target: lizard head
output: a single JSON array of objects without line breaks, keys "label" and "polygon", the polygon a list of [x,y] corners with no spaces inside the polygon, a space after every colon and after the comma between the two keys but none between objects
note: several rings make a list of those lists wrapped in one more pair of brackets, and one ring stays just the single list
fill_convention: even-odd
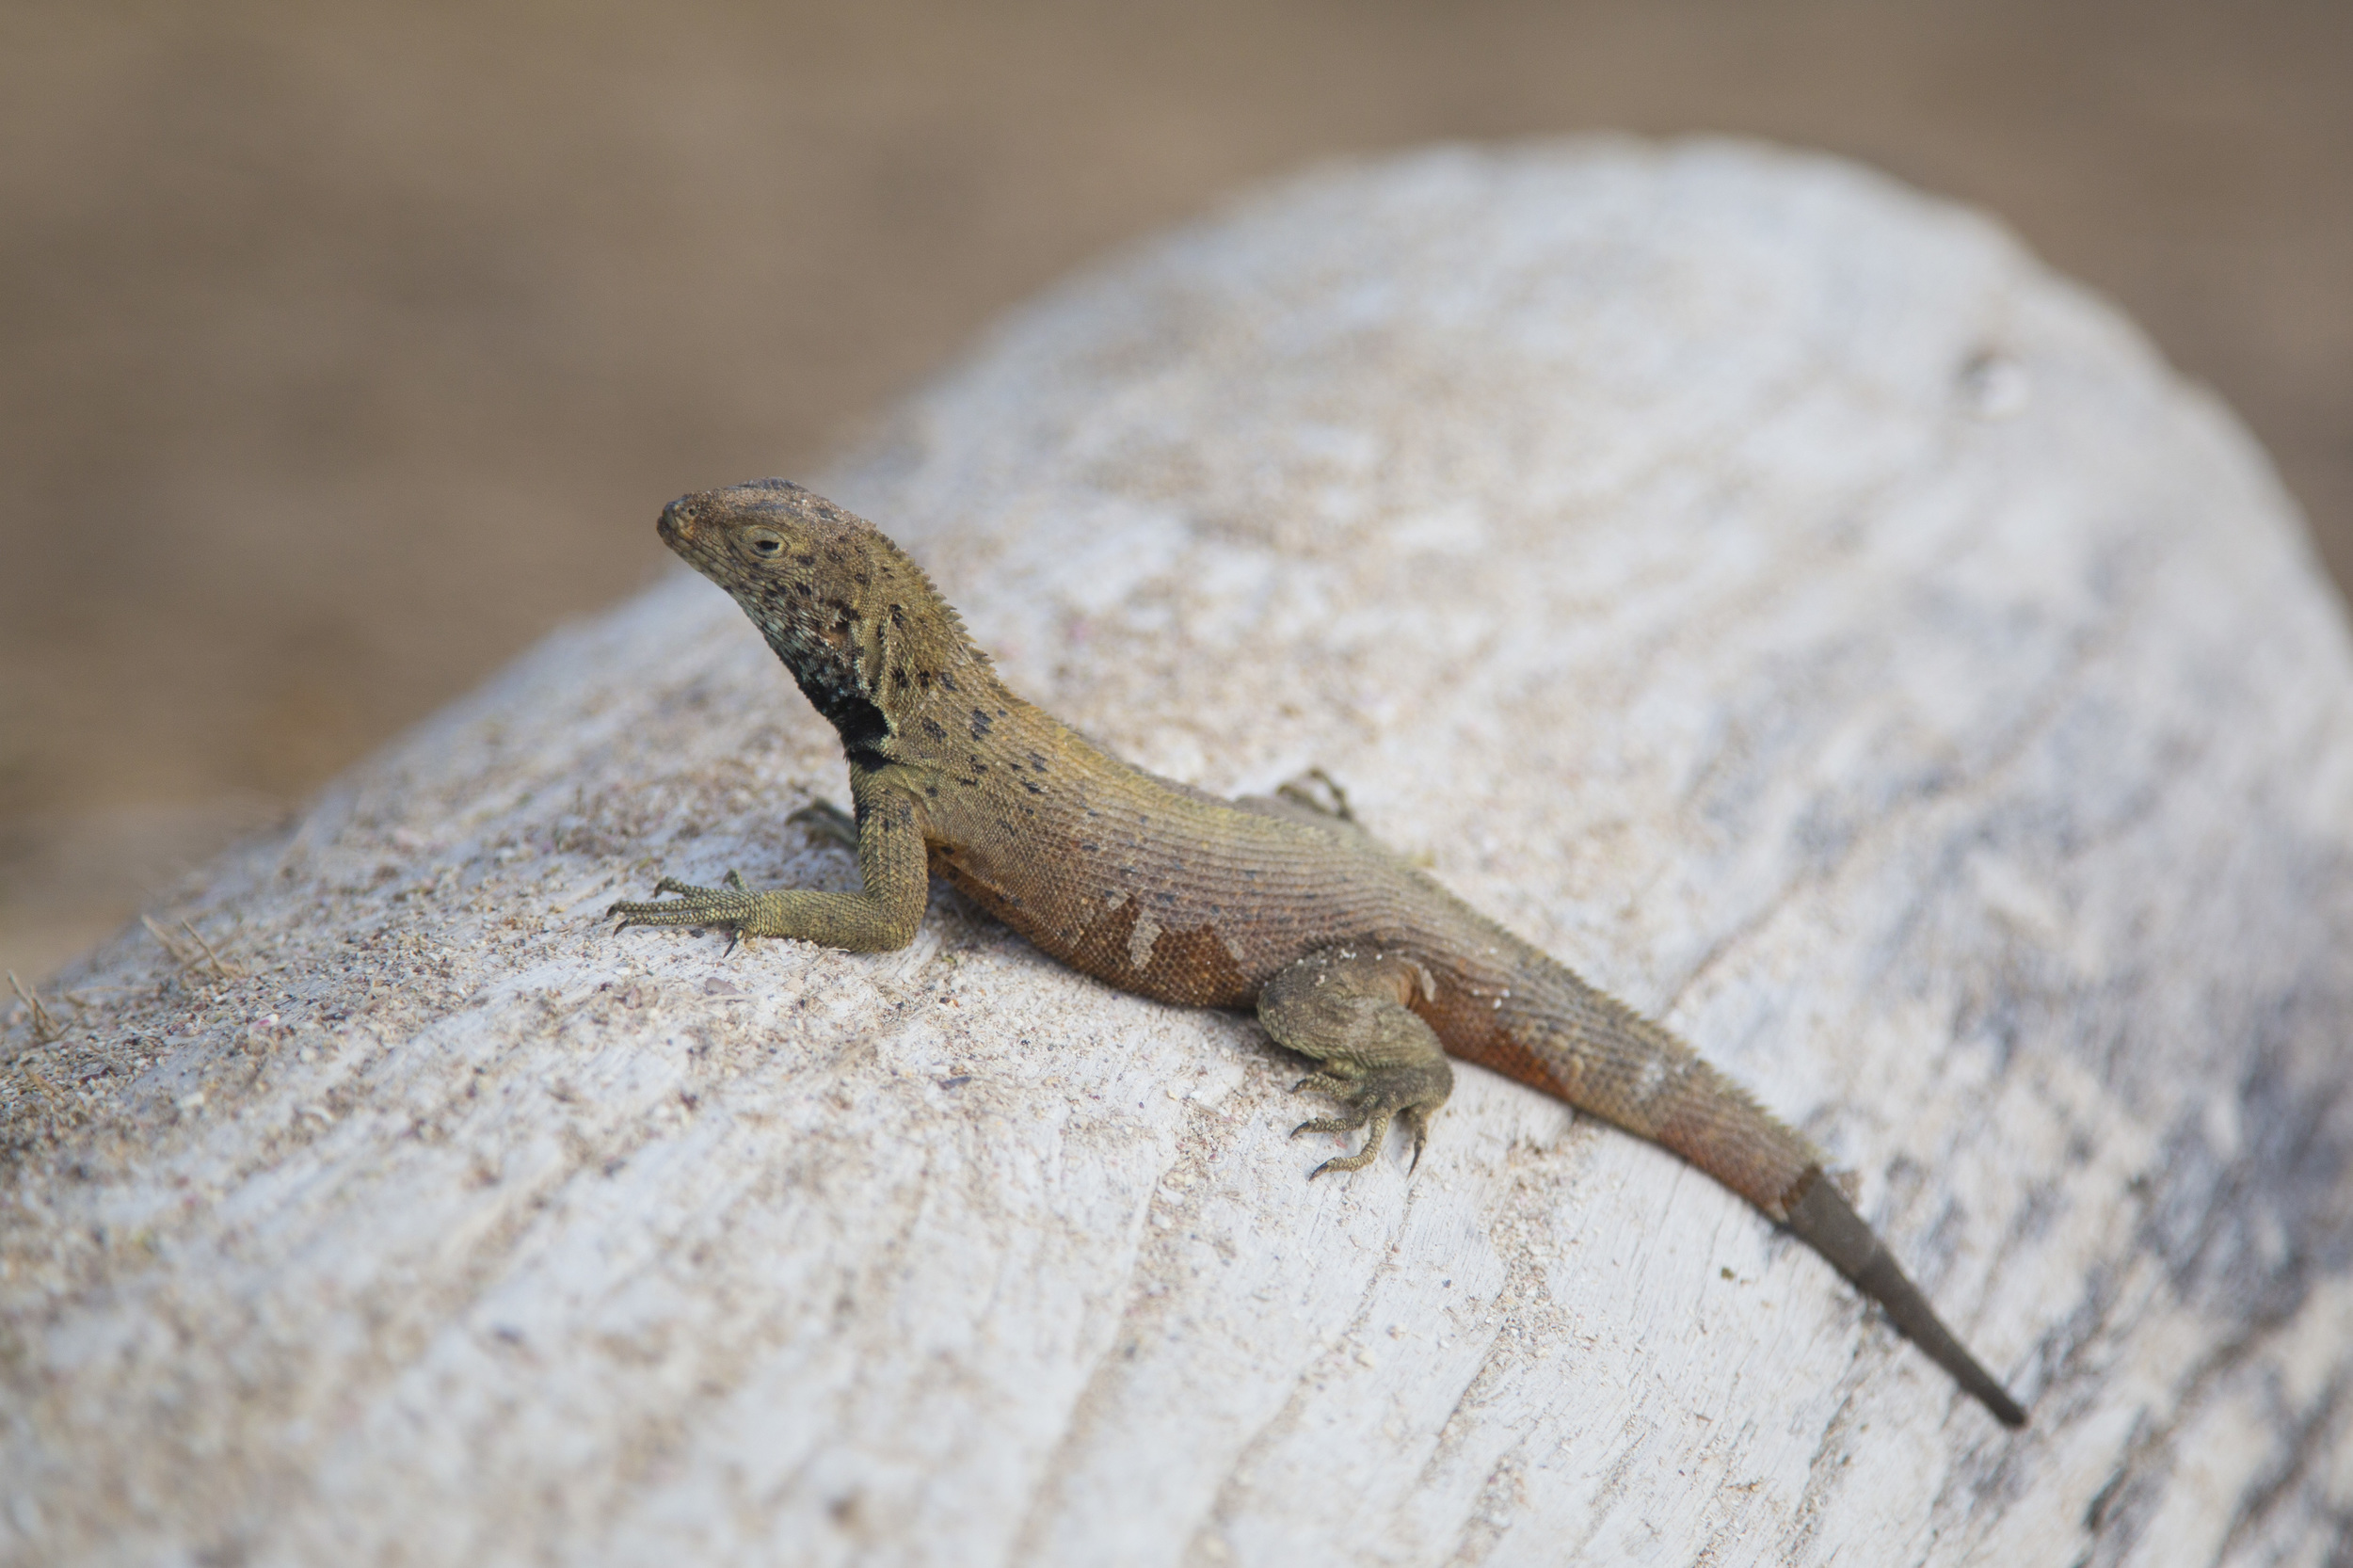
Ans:
[{"label": "lizard head", "polygon": [[730,594],[760,631],[812,703],[837,728],[854,760],[887,760],[901,720],[986,670],[986,658],[972,645],[957,616],[910,558],[871,523],[802,487],[776,478],[679,498],[663,511],[657,529],[665,545]]}]

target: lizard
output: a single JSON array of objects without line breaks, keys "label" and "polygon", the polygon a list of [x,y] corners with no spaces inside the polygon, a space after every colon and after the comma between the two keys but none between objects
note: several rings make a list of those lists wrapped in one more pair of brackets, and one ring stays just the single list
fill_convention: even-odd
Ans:
[{"label": "lizard", "polygon": [[1295,1087],[1336,1100],[1341,1113],[1304,1121],[1292,1134],[1367,1132],[1363,1146],[1309,1173],[1359,1171],[1379,1157],[1393,1123],[1411,1130],[1416,1165],[1453,1082],[1449,1054],[1486,1066],[1673,1151],[1817,1251],[2004,1426],[2023,1427],[2026,1412],[1957,1339],[1864,1220],[1820,1151],[1672,1032],[1488,919],[1363,829],[1337,789],[1227,800],[1132,766],[1012,693],[922,569],[873,524],[798,485],[772,478],[680,498],[661,512],[657,534],[669,549],[731,595],[843,744],[854,815],[819,802],[793,816],[856,848],[862,890],[753,889],[732,870],[715,888],[662,877],[650,901],[617,901],[606,913],[620,924],[722,929],[736,938],[792,937],[852,952],[895,951],[913,940],[936,874],[1050,956],[1107,984],[1171,1004],[1252,1010],[1273,1041],[1317,1064]]}]

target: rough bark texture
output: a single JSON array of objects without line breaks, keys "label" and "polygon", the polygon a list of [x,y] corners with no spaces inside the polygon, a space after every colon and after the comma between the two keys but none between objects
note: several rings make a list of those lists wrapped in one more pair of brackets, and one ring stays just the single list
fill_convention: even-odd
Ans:
[{"label": "rough bark texture", "polygon": [[1468,1069],[1411,1181],[1401,1157],[1309,1188],[1289,1062],[1244,1018],[1159,1008],[1061,970],[943,893],[909,951],[878,958],[601,927],[598,910],[670,874],[847,886],[850,859],[778,824],[841,777],[830,738],[721,594],[683,576],[540,650],[342,784],[296,829],[216,864],[130,933],[5,1037],[8,1178],[0,1221],[0,1554],[19,1562],[2333,1562],[2353,1514],[2353,1126],[2343,1045],[2353,1000],[2353,658],[2286,502],[2244,434],[2099,303],[2046,275],[1993,227],[1846,167],[1734,146],[1578,145],[1426,154],[1295,183],[1063,289],[1014,321],[826,488],[909,545],[1023,691],[1153,768],[1226,792],[1327,766],[1374,830],[1592,978],[1670,1021],[1861,1175],[1862,1207],[1967,1340],[2034,1405],[2025,1433],[2002,1432],[1812,1256],[1663,1153]]}]

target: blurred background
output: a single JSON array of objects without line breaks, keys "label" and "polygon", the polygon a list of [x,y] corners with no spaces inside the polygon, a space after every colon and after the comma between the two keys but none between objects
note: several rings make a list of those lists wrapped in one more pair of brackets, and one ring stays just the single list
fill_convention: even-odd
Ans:
[{"label": "blurred background", "polygon": [[1200,212],[1235,186],[1336,154],[1596,128],[1749,134],[1844,153],[2003,216],[2047,261],[2120,300],[2184,372],[2218,389],[2268,445],[2340,584],[2353,579],[2353,5],[1753,0],[1272,0],[595,4],[43,3],[0,0],[0,964],[32,982],[114,929],[229,839],[280,819],[344,764],[471,685],[551,627],[649,582],[661,564],[649,521],[680,491],[818,465],[1012,303],[1109,247]]}]

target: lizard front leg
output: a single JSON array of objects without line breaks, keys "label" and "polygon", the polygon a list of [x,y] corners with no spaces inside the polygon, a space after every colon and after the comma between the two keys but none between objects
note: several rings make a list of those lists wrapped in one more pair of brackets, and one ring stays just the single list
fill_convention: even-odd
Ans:
[{"label": "lizard front leg", "polygon": [[[753,890],[731,870],[721,888],[697,887],[664,877],[657,884],[655,902],[616,902],[606,913],[630,925],[717,927],[741,937],[798,937],[824,946],[857,952],[883,952],[904,947],[913,937],[929,896],[926,847],[915,796],[874,772],[853,769],[856,840],[864,890],[855,894],[796,889]],[[824,832],[834,824],[820,821],[811,824]],[[814,817],[812,808],[795,818]],[[836,823],[840,814],[827,808]]]},{"label": "lizard front leg", "polygon": [[1292,1133],[1350,1131],[1370,1123],[1367,1143],[1355,1155],[1327,1160],[1309,1176],[1361,1169],[1378,1157],[1392,1119],[1401,1117],[1415,1133],[1415,1165],[1427,1141],[1429,1120],[1451,1094],[1451,1069],[1434,1031],[1408,1006],[1417,991],[1428,995],[1433,983],[1423,967],[1400,953],[1335,946],[1308,954],[1285,968],[1263,987],[1258,1001],[1259,1020],[1277,1043],[1318,1060],[1320,1069],[1293,1088],[1323,1093],[1342,1102],[1346,1115],[1305,1121]]}]

